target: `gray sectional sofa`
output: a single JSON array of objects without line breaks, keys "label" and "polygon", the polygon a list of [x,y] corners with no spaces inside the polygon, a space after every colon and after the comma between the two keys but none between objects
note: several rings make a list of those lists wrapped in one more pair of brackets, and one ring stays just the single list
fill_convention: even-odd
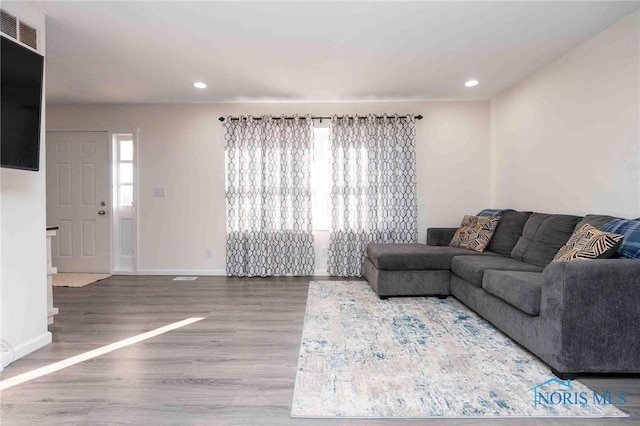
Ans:
[{"label": "gray sectional sofa", "polygon": [[589,215],[585,217],[510,211],[503,214],[486,251],[481,253],[448,246],[457,228],[430,228],[427,233],[427,244],[369,244],[364,265],[364,275],[381,299],[397,296],[445,296],[452,295],[548,364],[556,375],[564,379],[583,373],[640,373],[640,260],[616,259],[552,262],[555,255],[576,229],[586,223],[598,227],[614,218],[609,216]]}]

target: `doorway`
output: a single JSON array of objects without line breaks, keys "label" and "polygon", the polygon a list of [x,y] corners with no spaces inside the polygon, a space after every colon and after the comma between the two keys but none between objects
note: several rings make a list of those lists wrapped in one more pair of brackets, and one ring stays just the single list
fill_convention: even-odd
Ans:
[{"label": "doorway", "polygon": [[47,161],[47,225],[60,227],[52,245],[52,260],[59,272],[132,274],[137,272],[136,252],[136,221],[137,147],[136,132],[90,131],[48,131],[46,143]]},{"label": "doorway", "polygon": [[108,132],[53,132],[47,132],[46,146],[47,160],[46,172],[47,200],[47,225],[59,227],[57,237],[52,245],[52,260],[59,272],[111,273],[110,234],[110,202],[111,198],[109,165],[110,159]]}]

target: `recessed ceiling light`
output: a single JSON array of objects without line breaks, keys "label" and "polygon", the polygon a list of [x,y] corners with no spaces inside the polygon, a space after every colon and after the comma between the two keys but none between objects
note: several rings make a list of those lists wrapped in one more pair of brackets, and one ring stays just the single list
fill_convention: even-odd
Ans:
[{"label": "recessed ceiling light", "polygon": [[205,83],[201,82],[196,82],[192,85],[195,85],[193,86],[200,89],[204,89],[208,86]]},{"label": "recessed ceiling light", "polygon": [[466,87],[473,87],[479,84],[478,80],[475,80],[471,79],[473,80],[468,80],[465,84]]}]

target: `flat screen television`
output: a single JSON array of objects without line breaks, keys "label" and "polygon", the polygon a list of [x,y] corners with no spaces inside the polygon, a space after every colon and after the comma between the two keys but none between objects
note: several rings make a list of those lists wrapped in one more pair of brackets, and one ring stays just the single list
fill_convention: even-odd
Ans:
[{"label": "flat screen television", "polygon": [[1,81],[0,94],[1,99],[0,108],[0,167],[39,171],[41,110],[43,78],[43,56],[5,37],[0,36],[1,41],[0,50],[0,77]]}]

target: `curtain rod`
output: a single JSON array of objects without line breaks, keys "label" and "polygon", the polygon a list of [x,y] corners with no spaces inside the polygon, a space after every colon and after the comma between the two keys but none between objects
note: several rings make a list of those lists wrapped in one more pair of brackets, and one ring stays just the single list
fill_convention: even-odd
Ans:
[{"label": "curtain rod", "polygon": [[[325,116],[311,116],[312,121],[317,119],[321,121],[324,120],[329,120],[333,117]],[[424,117],[421,115],[417,115],[414,117],[418,120],[420,120]],[[291,116],[287,116],[283,119],[290,120],[296,118]],[[220,122],[224,122],[226,118],[221,116],[219,119]],[[338,116],[337,118],[341,119],[346,118],[352,118],[347,116]],[[239,117],[231,117],[231,120],[234,121],[239,120]],[[401,116],[398,116],[398,118],[407,118],[406,114]],[[271,119],[277,120],[281,119],[281,117],[274,117]],[[382,116],[375,116],[379,119],[385,118]],[[357,116],[360,118],[367,118],[367,116]],[[255,120],[261,120],[261,117],[256,117]],[[299,118],[304,118],[304,116],[300,116]]]}]

